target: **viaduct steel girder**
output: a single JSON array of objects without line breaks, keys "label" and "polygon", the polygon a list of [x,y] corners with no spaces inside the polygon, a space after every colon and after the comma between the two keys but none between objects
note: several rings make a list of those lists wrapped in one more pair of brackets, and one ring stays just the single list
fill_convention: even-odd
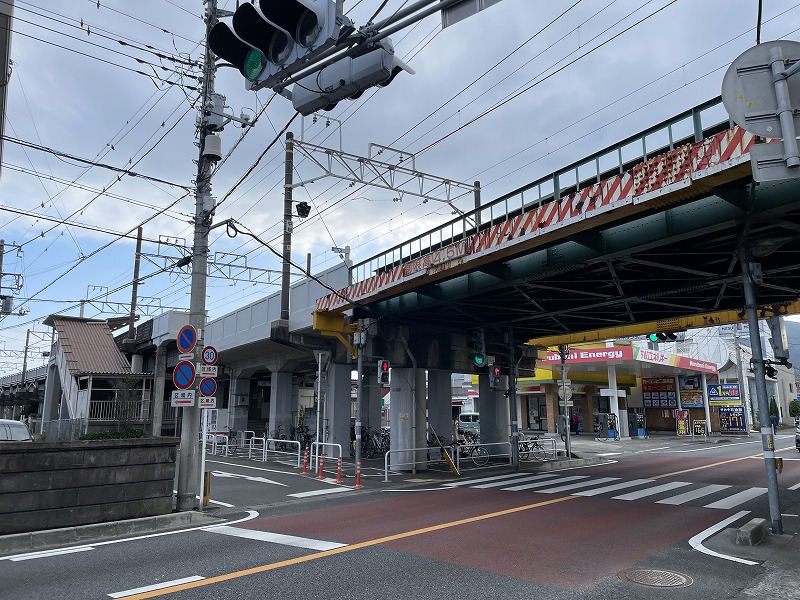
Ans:
[{"label": "viaduct steel girder", "polygon": [[654,210],[644,216],[589,229],[524,254],[499,258],[495,263],[370,304],[371,314],[431,337],[463,333],[471,327],[484,326],[491,351],[493,341],[498,354],[502,349],[502,333],[512,326],[517,340],[655,321],[719,310],[739,310],[745,305],[736,248],[745,236],[756,261],[762,264],[764,282],[758,288],[758,302],[767,305],[800,299],[800,179],[751,186],[747,178],[711,190],[706,196],[675,206]]}]

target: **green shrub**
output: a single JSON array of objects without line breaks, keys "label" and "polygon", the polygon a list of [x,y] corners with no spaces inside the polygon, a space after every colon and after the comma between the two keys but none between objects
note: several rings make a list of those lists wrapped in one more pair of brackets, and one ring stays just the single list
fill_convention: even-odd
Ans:
[{"label": "green shrub", "polygon": [[800,401],[796,400],[792,400],[789,404],[789,413],[791,417],[800,417]]},{"label": "green shrub", "polygon": [[141,438],[145,436],[144,432],[140,430],[126,428],[128,429],[122,429],[118,431],[103,431],[88,433],[82,435],[77,438],[80,440],[99,440],[122,439]]}]

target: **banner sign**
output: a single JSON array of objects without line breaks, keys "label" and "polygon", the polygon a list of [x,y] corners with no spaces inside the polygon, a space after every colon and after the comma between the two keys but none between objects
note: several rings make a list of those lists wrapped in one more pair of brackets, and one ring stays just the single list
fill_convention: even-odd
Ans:
[{"label": "banner sign", "polygon": [[742,399],[740,393],[740,387],[738,383],[736,384],[711,384],[707,385],[707,390],[710,406],[737,406],[742,404]]},{"label": "banner sign", "polygon": [[741,404],[737,406],[719,406],[720,427],[721,433],[746,433],[746,429],[744,408]]},{"label": "banner sign", "polygon": [[674,377],[652,377],[641,379],[644,408],[677,408],[677,400],[676,385]]},{"label": "banner sign", "polygon": [[676,431],[677,435],[683,435],[687,436],[691,434],[689,427],[689,410],[675,410],[676,418]]},{"label": "banner sign", "polygon": [[679,381],[681,404],[682,408],[700,408],[704,407],[703,396],[700,381],[700,376],[693,376],[679,375]]}]

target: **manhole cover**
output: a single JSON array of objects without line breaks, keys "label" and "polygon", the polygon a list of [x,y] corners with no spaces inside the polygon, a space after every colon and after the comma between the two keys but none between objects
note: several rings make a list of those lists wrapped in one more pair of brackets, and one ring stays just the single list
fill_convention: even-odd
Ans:
[{"label": "manhole cover", "polygon": [[623,571],[618,576],[623,580],[629,581],[643,585],[654,587],[689,587],[693,582],[691,577],[676,572],[652,569],[632,569]]}]

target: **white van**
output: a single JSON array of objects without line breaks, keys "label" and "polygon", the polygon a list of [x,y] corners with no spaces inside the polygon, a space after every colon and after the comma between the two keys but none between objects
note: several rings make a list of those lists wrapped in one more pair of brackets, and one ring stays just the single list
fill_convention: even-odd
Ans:
[{"label": "white van", "polygon": [[461,412],[458,417],[458,429],[462,431],[471,431],[476,433],[480,433],[480,422],[479,413],[471,412]]}]

